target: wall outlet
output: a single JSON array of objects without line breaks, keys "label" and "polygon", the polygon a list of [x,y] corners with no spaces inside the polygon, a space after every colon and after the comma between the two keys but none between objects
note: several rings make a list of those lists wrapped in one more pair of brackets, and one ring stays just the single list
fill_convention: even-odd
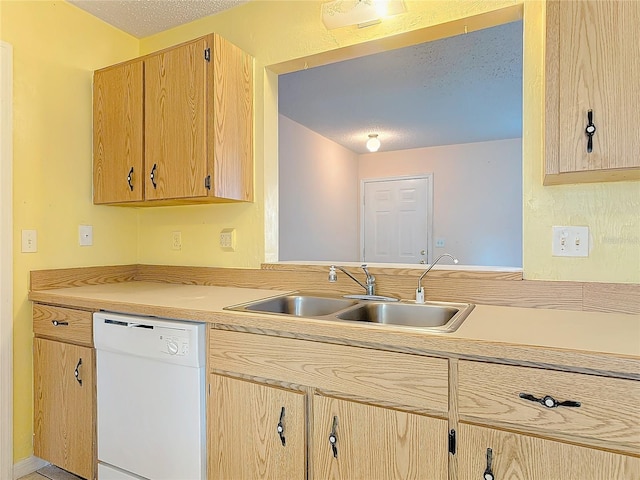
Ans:
[{"label": "wall outlet", "polygon": [[37,230],[21,230],[21,251],[24,253],[33,253],[37,252]]},{"label": "wall outlet", "polygon": [[552,256],[581,257],[589,257],[589,228],[586,226],[552,226]]},{"label": "wall outlet", "polygon": [[435,245],[437,248],[441,248],[445,247],[445,243],[446,243],[444,238],[436,238]]},{"label": "wall outlet", "polygon": [[78,231],[79,233],[79,246],[93,246],[93,231],[91,225],[79,225]]},{"label": "wall outlet", "polygon": [[171,242],[172,240],[171,246],[172,250],[181,250],[182,245],[181,236],[181,232],[179,231],[173,231],[172,233]]},{"label": "wall outlet", "polygon": [[222,249],[226,251],[235,251],[236,243],[236,232],[234,228],[223,229],[220,233],[220,238],[219,242]]}]

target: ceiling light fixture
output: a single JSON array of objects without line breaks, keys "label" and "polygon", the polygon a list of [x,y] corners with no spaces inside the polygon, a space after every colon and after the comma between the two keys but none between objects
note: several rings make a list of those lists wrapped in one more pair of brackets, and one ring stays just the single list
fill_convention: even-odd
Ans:
[{"label": "ceiling light fixture", "polygon": [[377,152],[382,144],[378,138],[378,134],[369,134],[368,137],[369,137],[366,143],[366,148],[371,152]]},{"label": "ceiling light fixture", "polygon": [[321,8],[322,16],[322,20],[328,30],[346,26],[357,25],[360,27],[364,27],[380,23],[382,18],[406,12],[406,8],[402,0],[335,0],[329,2],[323,3]]}]

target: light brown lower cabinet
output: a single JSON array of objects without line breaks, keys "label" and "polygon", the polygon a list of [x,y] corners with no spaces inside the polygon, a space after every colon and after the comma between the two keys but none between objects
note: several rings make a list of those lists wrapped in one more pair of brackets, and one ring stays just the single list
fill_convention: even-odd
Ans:
[{"label": "light brown lower cabinet", "polygon": [[96,453],[94,440],[95,420],[94,349],[58,341],[34,338],[34,455],[86,479],[93,479]]},{"label": "light brown lower cabinet", "polygon": [[227,377],[215,374],[209,376],[211,388],[209,399],[209,453],[208,478],[212,480],[217,479],[304,479],[306,475],[306,430],[305,397],[303,393]]},{"label": "light brown lower cabinet", "polygon": [[444,480],[448,478],[447,431],[447,421],[416,414],[317,395],[313,397],[312,471],[314,480],[325,479],[365,480],[416,479]]},{"label": "light brown lower cabinet", "polygon": [[460,424],[458,432],[458,479],[463,480],[471,479],[500,480],[508,479],[535,480],[593,480],[636,479],[640,478],[640,458],[603,451],[480,426]]},{"label": "light brown lower cabinet", "polygon": [[[306,412],[307,399],[305,393],[211,373],[210,380],[211,389],[209,404],[209,479],[306,479],[308,469],[313,479],[377,480],[400,479],[421,479],[444,480],[448,479],[447,430],[447,421],[416,414],[313,394],[310,419],[308,423]],[[307,426],[312,431],[309,456],[311,464],[307,464]]]}]

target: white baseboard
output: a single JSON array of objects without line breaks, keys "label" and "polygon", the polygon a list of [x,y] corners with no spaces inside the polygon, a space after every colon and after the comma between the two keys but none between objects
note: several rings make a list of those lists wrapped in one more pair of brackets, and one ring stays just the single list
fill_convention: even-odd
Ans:
[{"label": "white baseboard", "polygon": [[22,477],[30,474],[49,464],[50,463],[35,456],[31,456],[13,465],[13,480],[16,480]]}]

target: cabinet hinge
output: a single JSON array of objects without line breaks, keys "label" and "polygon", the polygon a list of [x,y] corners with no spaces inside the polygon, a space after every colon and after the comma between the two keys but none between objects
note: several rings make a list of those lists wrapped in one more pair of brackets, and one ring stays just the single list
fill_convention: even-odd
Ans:
[{"label": "cabinet hinge", "polygon": [[211,188],[211,177],[212,176],[208,175],[205,177],[204,184],[206,189],[210,190]]},{"label": "cabinet hinge", "polygon": [[207,62],[210,62],[211,55],[210,48],[206,48],[204,51],[204,57]]},{"label": "cabinet hinge", "polygon": [[448,435],[448,449],[449,453],[455,455],[456,451],[456,431],[453,429],[451,429]]}]

